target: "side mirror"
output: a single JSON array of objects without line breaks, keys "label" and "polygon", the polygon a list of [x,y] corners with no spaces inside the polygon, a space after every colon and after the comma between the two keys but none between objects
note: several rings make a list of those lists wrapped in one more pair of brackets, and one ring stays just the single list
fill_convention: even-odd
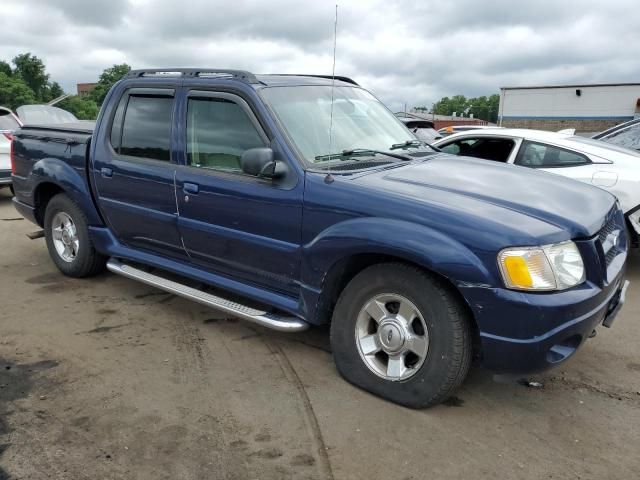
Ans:
[{"label": "side mirror", "polygon": [[242,155],[240,160],[242,171],[249,175],[268,178],[279,178],[284,172],[279,163],[274,158],[274,151],[270,148],[254,148],[245,151]]}]

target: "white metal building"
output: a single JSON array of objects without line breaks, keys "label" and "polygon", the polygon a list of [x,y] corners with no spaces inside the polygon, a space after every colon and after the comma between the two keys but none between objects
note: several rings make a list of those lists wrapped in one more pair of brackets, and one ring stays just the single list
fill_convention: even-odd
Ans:
[{"label": "white metal building", "polygon": [[532,128],[546,130],[557,130],[574,127],[578,132],[597,132],[631,119],[640,115],[640,83],[621,83],[613,84],[513,87],[501,87],[499,113],[499,124],[506,127],[519,128]]}]

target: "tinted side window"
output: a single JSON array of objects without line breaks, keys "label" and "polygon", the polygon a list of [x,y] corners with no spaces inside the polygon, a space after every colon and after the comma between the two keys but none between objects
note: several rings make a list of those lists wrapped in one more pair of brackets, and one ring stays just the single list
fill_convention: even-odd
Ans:
[{"label": "tinted side window", "polygon": [[440,147],[444,152],[449,153],[454,155],[465,156],[469,156],[471,153],[474,145],[478,142],[478,138],[468,138],[466,139],[459,140],[445,146]]},{"label": "tinted side window", "polygon": [[567,167],[581,165],[590,163],[589,159],[584,155],[548,145],[530,142],[525,142],[521,148],[515,163],[519,165],[536,168],[555,167]]},{"label": "tinted side window", "polygon": [[456,142],[443,146],[438,147],[444,152],[455,155],[459,155],[460,149],[459,143]]},{"label": "tinted side window", "polygon": [[264,147],[264,143],[256,128],[247,114],[241,106],[229,100],[220,98],[190,98],[188,102],[187,119],[187,161],[190,166],[241,173],[240,158],[245,151],[252,148]]},{"label": "tinted side window", "polygon": [[479,158],[496,161],[503,162],[507,161],[515,144],[514,140],[497,138],[482,138],[472,145],[471,152],[467,155]]},{"label": "tinted side window", "polygon": [[640,149],[640,123],[631,126],[625,129],[619,130],[601,138],[603,141],[626,148],[635,149]]},{"label": "tinted side window", "polygon": [[122,126],[121,141],[118,152],[123,155],[166,161],[170,161],[170,139],[172,119],[173,98],[157,96],[130,96],[127,105]]}]

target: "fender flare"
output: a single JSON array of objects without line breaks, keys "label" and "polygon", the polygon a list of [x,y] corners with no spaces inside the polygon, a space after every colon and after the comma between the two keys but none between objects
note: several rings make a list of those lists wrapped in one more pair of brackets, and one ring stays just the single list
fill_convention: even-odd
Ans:
[{"label": "fender flare", "polygon": [[303,246],[302,283],[314,289],[322,290],[325,276],[337,262],[354,255],[365,254],[376,254],[393,256],[421,266],[448,279],[453,285],[462,286],[473,284],[495,284],[494,274],[487,269],[484,262],[466,246],[453,238],[427,226],[401,220],[386,218],[368,217],[349,220],[335,224],[323,231],[310,242]]},{"label": "fender flare", "polygon": [[[87,217],[90,225],[100,226],[105,225],[94,204],[92,194],[89,188],[88,179],[84,177],[75,169],[67,163],[59,159],[50,157],[38,160],[33,166],[30,175],[29,182],[34,185],[32,195],[35,204],[38,189],[44,184],[49,183],[55,185],[64,191],[83,211]],[[39,209],[39,204],[34,206]]]}]

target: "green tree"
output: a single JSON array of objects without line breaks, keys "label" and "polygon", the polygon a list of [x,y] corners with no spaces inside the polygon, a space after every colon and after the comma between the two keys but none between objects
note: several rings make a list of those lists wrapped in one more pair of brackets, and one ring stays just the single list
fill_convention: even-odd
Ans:
[{"label": "green tree", "polygon": [[22,79],[6,75],[6,73],[0,72],[0,105],[11,109],[15,109],[22,105],[36,103],[36,98],[34,93]]},{"label": "green tree", "polygon": [[4,61],[0,60],[0,73],[3,73],[8,76],[12,76],[13,74],[12,68],[11,68],[10,64]]},{"label": "green tree", "polygon": [[53,82],[48,84],[45,89],[43,94],[42,101],[44,102],[48,102],[57,98],[64,95],[64,91],[58,82]]},{"label": "green tree", "polygon": [[41,59],[29,53],[24,53],[16,56],[13,60],[15,66],[14,75],[23,80],[29,87],[34,92],[36,100],[41,101],[46,91],[49,79],[49,75],[45,72],[45,66]]},{"label": "green tree", "polygon": [[450,98],[448,97],[444,97],[435,104],[434,113],[442,115],[451,115],[455,112],[460,117],[468,107],[469,103],[466,97],[462,95],[456,95]]},{"label": "green tree", "polygon": [[126,64],[122,64],[118,65],[114,65],[111,67],[104,70],[100,76],[96,86],[92,90],[88,96],[99,106],[101,106],[103,101],[111,87],[131,70],[130,66]]},{"label": "green tree", "polygon": [[73,113],[78,119],[85,120],[96,120],[99,110],[99,108],[96,102],[89,98],[75,95],[67,98],[56,105],[58,107]]},{"label": "green tree", "polygon": [[468,99],[462,95],[456,95],[450,98],[444,97],[435,103],[434,113],[442,115],[451,115],[455,112],[459,116],[463,115],[467,118],[471,113],[476,118],[489,121],[493,123],[497,122],[499,103],[499,95],[495,94],[488,97],[482,96]]}]

